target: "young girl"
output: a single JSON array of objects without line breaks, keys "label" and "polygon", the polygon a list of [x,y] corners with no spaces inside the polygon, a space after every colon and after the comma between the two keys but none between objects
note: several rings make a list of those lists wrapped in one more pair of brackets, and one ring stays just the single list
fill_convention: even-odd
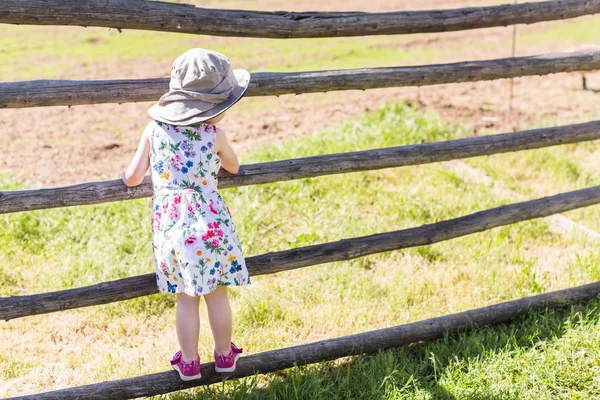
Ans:
[{"label": "young girl", "polygon": [[244,70],[232,70],[228,59],[222,54],[202,49],[192,49],[177,58],[172,66],[170,90],[148,111],[153,120],[145,129],[133,160],[121,177],[126,186],[135,186],[141,183],[146,172],[150,167],[154,192],[153,203],[153,248],[158,288],[163,293],[175,293],[177,297],[176,328],[181,349],[174,356],[170,363],[184,381],[201,378],[198,350],[199,326],[199,300],[202,295],[205,300],[215,344],[214,353],[216,372],[233,372],[242,349],[232,344],[232,316],[227,293],[227,285],[245,285],[250,283],[240,243],[229,210],[217,190],[217,173],[221,167],[233,174],[238,173],[239,163],[223,131],[216,126],[223,118],[226,110],[240,100],[249,85],[250,74]]}]

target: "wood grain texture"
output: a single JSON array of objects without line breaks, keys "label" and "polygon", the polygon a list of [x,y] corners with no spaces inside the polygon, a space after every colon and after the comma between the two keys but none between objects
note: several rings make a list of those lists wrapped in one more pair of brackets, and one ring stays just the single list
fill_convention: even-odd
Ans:
[{"label": "wood grain texture", "polygon": [[[253,73],[246,96],[269,96],[347,90],[363,90],[377,88],[434,85],[438,84],[480,81],[577,71],[586,71],[600,69],[600,51],[590,51],[549,54],[535,56],[420,66],[373,68],[285,73]],[[67,106],[86,104],[155,101],[169,89],[169,80],[165,78],[155,79],[81,81],[63,80],[44,80],[17,82],[0,82],[0,108],[17,108],[60,105]]]},{"label": "wood grain texture", "polygon": [[373,13],[355,12],[275,12],[209,9],[199,8],[192,5],[140,0],[81,0],[75,1],[53,0],[1,0],[0,5],[0,23],[16,24],[94,26],[121,29],[149,30],[207,35],[273,38],[309,38],[400,34],[452,31],[532,23],[578,17],[600,12],[600,0],[563,0],[485,7],[476,7],[444,10]]},{"label": "wood grain texture", "polygon": [[[232,378],[238,378],[267,373],[302,365],[331,360],[353,355],[372,354],[382,350],[404,346],[411,343],[434,340],[442,337],[447,333],[454,333],[478,327],[506,323],[530,311],[551,307],[559,307],[569,304],[585,302],[596,298],[600,293],[600,281],[585,285],[505,302],[462,312],[397,326],[260,353],[240,358]],[[72,400],[86,399],[91,400],[118,400],[157,395],[198,386],[221,382],[222,376],[214,371],[214,362],[201,365],[202,379],[183,383],[175,371],[170,371],[137,377],[99,383],[32,395],[12,398],[15,400],[47,400],[51,399]]]},{"label": "wood grain texture", "polygon": [[[268,274],[336,261],[343,261],[378,253],[431,244],[491,229],[497,227],[563,212],[600,203],[600,185],[590,188],[564,193],[549,197],[502,206],[453,219],[402,230],[365,236],[264,254],[246,258],[246,263],[251,276]],[[54,292],[22,296],[0,297],[0,318],[5,320],[75,308],[109,303],[114,301],[125,300],[157,292],[155,275],[151,273],[85,287]]]},{"label": "wood grain texture", "polygon": [[[422,164],[552,146],[600,139],[600,120],[587,123],[501,134],[446,141],[310,157],[271,162],[242,165],[237,175],[232,175],[221,169],[218,175],[220,189],[336,174]],[[68,206],[87,205],[106,202],[132,199],[152,196],[151,180],[147,177],[139,187],[128,188],[119,180],[92,182],[53,188],[0,192],[0,214]]]}]

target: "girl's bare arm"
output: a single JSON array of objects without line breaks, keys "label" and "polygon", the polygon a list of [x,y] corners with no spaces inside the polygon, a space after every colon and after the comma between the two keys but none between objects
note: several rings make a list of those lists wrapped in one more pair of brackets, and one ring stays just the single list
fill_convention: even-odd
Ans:
[{"label": "girl's bare arm", "polygon": [[225,134],[221,129],[217,128],[217,131],[215,145],[215,149],[217,153],[221,159],[221,165],[224,169],[233,174],[237,174],[239,170],[239,162],[237,157],[230,145]]},{"label": "girl's bare arm", "polygon": [[129,166],[121,176],[121,178],[125,185],[130,186],[136,186],[140,184],[149,168],[150,160],[150,145],[147,131],[144,131],[136,152]]}]

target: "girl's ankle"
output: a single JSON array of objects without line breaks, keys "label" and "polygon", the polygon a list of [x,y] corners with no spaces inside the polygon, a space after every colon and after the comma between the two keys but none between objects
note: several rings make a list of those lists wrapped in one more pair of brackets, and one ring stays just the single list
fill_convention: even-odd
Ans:
[{"label": "girl's ankle", "polygon": [[199,359],[199,355],[197,353],[195,357],[191,358],[189,358],[182,354],[182,361],[186,364],[188,364]]},{"label": "girl's ankle", "polygon": [[227,356],[231,354],[231,348],[226,348],[228,349],[224,351],[220,351],[217,349],[215,349],[216,354],[221,355]]}]

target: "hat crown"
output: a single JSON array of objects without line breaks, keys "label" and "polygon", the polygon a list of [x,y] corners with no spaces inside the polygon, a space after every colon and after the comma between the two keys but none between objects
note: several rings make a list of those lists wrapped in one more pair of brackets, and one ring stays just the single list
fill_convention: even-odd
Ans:
[{"label": "hat crown", "polygon": [[172,90],[191,88],[195,91],[204,91],[209,92],[221,83],[227,77],[232,73],[229,59],[224,55],[214,51],[198,48],[194,48],[186,52],[177,58],[173,64],[171,74],[170,86]]},{"label": "hat crown", "polygon": [[233,70],[227,57],[217,52],[200,48],[196,48],[187,51],[176,59],[172,66],[169,92],[165,93],[148,111],[151,117],[155,120],[174,125],[191,125],[208,120],[222,113],[228,109],[240,99],[248,88],[250,79],[248,71],[241,69]]}]

